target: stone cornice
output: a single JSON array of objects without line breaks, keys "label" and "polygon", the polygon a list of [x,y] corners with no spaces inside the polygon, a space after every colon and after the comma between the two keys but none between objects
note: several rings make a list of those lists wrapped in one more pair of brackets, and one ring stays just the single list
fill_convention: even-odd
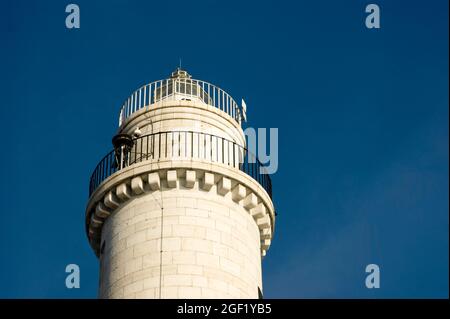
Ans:
[{"label": "stone cornice", "polygon": [[101,231],[104,222],[114,210],[134,197],[147,193],[178,187],[191,188],[197,183],[204,191],[210,191],[214,184],[218,196],[226,196],[231,200],[245,209],[253,218],[260,231],[261,245],[261,253],[263,257],[270,245],[275,223],[275,212],[271,198],[259,183],[243,172],[227,165],[195,159],[186,160],[172,159],[166,159],[161,161],[154,161],[150,160],[134,164],[115,173],[107,178],[95,191],[90,198],[86,210],[86,229],[90,243],[97,256],[99,254]]}]

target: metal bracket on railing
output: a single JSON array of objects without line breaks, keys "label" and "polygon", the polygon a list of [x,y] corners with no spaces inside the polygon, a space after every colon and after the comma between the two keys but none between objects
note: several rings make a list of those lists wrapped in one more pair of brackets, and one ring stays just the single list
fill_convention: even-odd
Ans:
[{"label": "metal bracket on railing", "polygon": [[118,169],[120,170],[129,165],[129,155],[132,148],[134,144],[133,140],[131,136],[127,134],[118,134],[113,137],[112,141],[114,148],[116,164]]}]

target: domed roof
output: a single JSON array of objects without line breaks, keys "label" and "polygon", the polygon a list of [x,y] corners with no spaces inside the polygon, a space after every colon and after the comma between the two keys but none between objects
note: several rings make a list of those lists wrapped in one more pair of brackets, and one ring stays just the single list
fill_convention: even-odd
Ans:
[{"label": "domed roof", "polygon": [[191,76],[187,71],[183,70],[179,67],[174,71],[172,72],[171,77],[172,78],[191,78]]}]

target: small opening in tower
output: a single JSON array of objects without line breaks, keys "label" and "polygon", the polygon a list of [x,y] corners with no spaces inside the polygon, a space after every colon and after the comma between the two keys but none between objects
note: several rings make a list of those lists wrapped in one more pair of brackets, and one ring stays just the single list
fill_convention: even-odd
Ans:
[{"label": "small opening in tower", "polygon": [[100,253],[100,255],[103,255],[105,248],[105,242],[104,240],[101,246]]},{"label": "small opening in tower", "polygon": [[263,295],[261,290],[259,286],[258,288],[258,299],[263,299]]}]

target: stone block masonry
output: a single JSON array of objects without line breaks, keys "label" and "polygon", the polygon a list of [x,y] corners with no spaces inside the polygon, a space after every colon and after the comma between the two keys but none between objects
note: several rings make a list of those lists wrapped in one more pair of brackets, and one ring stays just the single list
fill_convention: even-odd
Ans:
[{"label": "stone block masonry", "polygon": [[[127,182],[117,185],[114,191],[106,193],[103,200],[97,204],[94,215],[103,218],[100,259],[102,260],[100,298],[258,298],[258,289],[262,289],[261,256],[268,247],[271,231],[270,217],[263,202],[245,186],[219,174],[185,169],[187,170],[167,170],[163,174],[151,173],[133,177]],[[205,190],[205,179],[211,185]]]}]

